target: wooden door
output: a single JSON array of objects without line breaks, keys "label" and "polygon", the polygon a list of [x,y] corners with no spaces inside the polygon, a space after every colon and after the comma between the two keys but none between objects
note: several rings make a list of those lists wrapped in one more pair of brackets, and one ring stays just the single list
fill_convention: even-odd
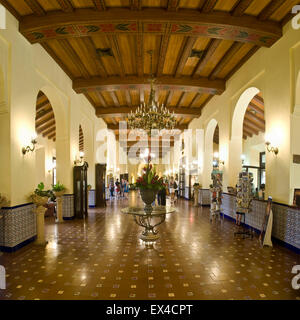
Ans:
[{"label": "wooden door", "polygon": [[95,174],[96,178],[96,184],[95,182],[96,188],[96,207],[105,207],[106,205],[106,195],[105,197],[106,189],[105,183],[106,171],[106,164],[96,164],[96,170]]}]

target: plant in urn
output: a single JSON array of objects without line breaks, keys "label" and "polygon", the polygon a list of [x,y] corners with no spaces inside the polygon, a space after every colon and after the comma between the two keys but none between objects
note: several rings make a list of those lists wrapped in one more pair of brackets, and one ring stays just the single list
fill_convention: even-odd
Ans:
[{"label": "plant in urn", "polygon": [[145,206],[144,210],[146,214],[151,214],[152,210],[153,212],[152,204],[155,200],[156,194],[157,196],[158,191],[165,187],[164,183],[163,182],[163,178],[158,176],[154,167],[150,164],[151,158],[149,155],[148,160],[148,164],[144,167],[142,176],[138,178],[136,183],[136,187],[139,188],[142,199],[145,204]]}]

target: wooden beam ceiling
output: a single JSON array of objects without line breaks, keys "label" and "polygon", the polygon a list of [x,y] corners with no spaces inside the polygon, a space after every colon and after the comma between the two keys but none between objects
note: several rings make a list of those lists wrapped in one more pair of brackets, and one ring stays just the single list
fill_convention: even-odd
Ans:
[{"label": "wooden beam ceiling", "polygon": [[[72,12],[54,11],[48,11],[47,15],[23,16],[20,22],[20,31],[31,43],[42,42],[49,39],[53,39],[90,36],[92,34],[106,34],[107,32],[102,30],[101,25],[110,24],[116,34],[119,32],[124,33],[124,25],[126,31],[130,33],[138,33],[137,26],[139,22],[142,22],[146,32],[154,32],[152,28],[148,26],[149,20],[152,25],[156,23],[164,24],[164,28],[160,29],[165,38],[164,43],[168,42],[168,36],[173,33],[181,33],[186,35],[203,36],[219,39],[253,43],[257,45],[269,47],[279,39],[282,35],[282,29],[279,23],[272,21],[262,21],[253,16],[248,16],[238,17],[226,12],[200,13],[193,10],[171,11],[160,8],[155,8],[139,10],[130,10],[123,8],[112,8],[106,11],[98,11],[88,8],[81,8]],[[155,33],[159,35],[159,30],[155,29]],[[181,22],[184,21],[184,29],[180,29],[183,27]],[[96,28],[89,28],[94,25]],[[127,24],[129,20],[132,24]],[[195,33],[194,29],[199,30]],[[43,32],[47,29],[47,33]]]},{"label": "wooden beam ceiling", "polygon": [[73,12],[74,8],[69,0],[56,0],[60,6],[62,10],[62,11],[67,12]]},{"label": "wooden beam ceiling", "polygon": [[[105,78],[95,77],[87,79],[80,78],[73,81],[73,89],[78,93],[84,93],[93,90],[107,91],[135,89],[137,90],[144,89],[150,89],[150,84],[147,78],[132,76],[127,76],[126,78],[118,77],[111,77]],[[158,90],[183,90],[189,92],[193,91],[194,92],[214,94],[220,94],[224,92],[225,88],[225,83],[222,79],[212,80],[205,78],[192,79],[188,77],[177,78],[165,76],[157,77],[155,88]]]},{"label": "wooden beam ceiling", "polygon": [[247,8],[248,8],[253,1],[254,0],[240,0],[237,4],[235,8],[234,9],[232,14],[235,16],[242,16]]},{"label": "wooden beam ceiling", "polygon": [[[105,108],[101,107],[96,107],[96,115],[99,117],[122,117],[127,115],[132,111],[134,112],[137,108],[138,107],[122,106],[117,108],[113,107],[109,107]],[[173,113],[182,117],[189,117],[193,118],[198,117],[201,115],[201,109],[199,108],[180,108],[169,107],[169,111]]]}]

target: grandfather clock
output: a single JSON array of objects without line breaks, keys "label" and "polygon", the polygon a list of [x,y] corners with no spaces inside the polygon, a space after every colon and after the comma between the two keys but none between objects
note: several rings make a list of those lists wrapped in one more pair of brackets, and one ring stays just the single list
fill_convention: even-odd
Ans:
[{"label": "grandfather clock", "polygon": [[75,218],[79,218],[81,219],[88,216],[88,199],[87,182],[87,178],[88,162],[83,162],[85,163],[81,166],[75,166],[73,170],[74,192],[74,214]]},{"label": "grandfather clock", "polygon": [[106,174],[106,164],[96,164],[95,176],[96,178],[95,184],[96,186],[96,207],[106,207],[106,188],[105,184]]}]

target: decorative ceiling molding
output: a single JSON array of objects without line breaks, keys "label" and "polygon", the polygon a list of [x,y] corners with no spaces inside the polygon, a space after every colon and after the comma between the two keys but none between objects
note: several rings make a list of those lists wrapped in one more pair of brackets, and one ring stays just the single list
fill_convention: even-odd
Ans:
[{"label": "decorative ceiling molding", "polygon": [[[73,89],[78,93],[85,93],[96,90],[103,91],[129,90],[133,90],[150,89],[150,84],[147,78],[139,77],[129,76],[127,77],[111,77],[105,78],[95,77],[87,79],[77,79],[73,81]],[[189,92],[205,93],[215,95],[219,95],[223,93],[225,89],[225,81],[219,79],[215,80],[211,80],[204,78],[191,79],[190,77],[185,77],[177,78],[165,76],[162,76],[157,78],[155,86],[156,86],[157,90],[171,90],[169,91],[179,90]]]},{"label": "decorative ceiling molding", "polygon": [[43,42],[50,39],[68,38],[89,36],[101,34],[109,34],[124,33],[137,34],[141,32],[145,33],[164,34],[167,26],[170,28],[170,34],[179,34],[206,37],[236,41],[253,43],[260,46],[269,47],[277,41],[282,35],[282,29],[281,24],[273,21],[262,21],[255,17],[251,16],[233,16],[229,13],[223,12],[203,13],[194,10],[170,11],[161,8],[137,10],[133,10],[122,8],[114,8],[104,11],[97,11],[87,8],[74,10],[73,12],[53,11],[48,11],[46,15],[42,16],[33,15],[25,16],[20,19],[20,32],[32,43]]}]

